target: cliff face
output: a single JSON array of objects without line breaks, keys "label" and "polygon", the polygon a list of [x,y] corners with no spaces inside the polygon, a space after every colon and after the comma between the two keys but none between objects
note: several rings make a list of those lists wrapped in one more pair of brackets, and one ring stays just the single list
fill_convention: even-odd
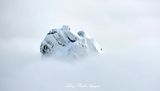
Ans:
[{"label": "cliff face", "polygon": [[42,42],[40,46],[40,53],[41,51],[42,55],[47,56],[53,56],[66,57],[64,56],[69,57],[79,57],[86,56],[92,53],[98,53],[102,52],[102,48],[100,48],[94,40],[90,38],[86,37],[85,33],[83,31],[79,31],[77,34],[77,35],[72,33],[70,30],[69,26],[64,26],[66,25],[62,26],[62,28],[58,29],[53,29],[47,34],[45,38]]}]

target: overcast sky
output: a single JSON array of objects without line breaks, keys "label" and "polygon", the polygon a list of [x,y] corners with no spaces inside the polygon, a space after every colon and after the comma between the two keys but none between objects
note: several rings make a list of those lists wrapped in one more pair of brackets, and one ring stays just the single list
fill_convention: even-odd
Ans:
[{"label": "overcast sky", "polygon": [[[160,2],[159,0],[0,0],[0,36],[1,38],[24,37],[39,37],[44,36],[43,34],[47,32],[48,32],[48,30],[54,27],[60,27],[64,24],[70,25],[73,30],[74,31],[80,29],[82,29],[86,31],[89,31],[90,34],[94,36],[103,36],[103,38],[106,34],[108,36],[113,35],[118,36],[125,35],[126,33],[129,35],[135,34],[139,36],[136,37],[145,36],[159,36],[160,32],[159,33],[160,28],[159,23],[160,25],[160,10],[159,12],[160,4],[159,6]],[[91,32],[96,32],[96,35],[95,33]]]}]

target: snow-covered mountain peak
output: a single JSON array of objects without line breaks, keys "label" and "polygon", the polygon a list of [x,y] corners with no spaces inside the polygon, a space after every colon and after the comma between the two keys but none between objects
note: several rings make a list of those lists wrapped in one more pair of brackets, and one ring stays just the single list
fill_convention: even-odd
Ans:
[{"label": "snow-covered mountain peak", "polygon": [[62,28],[56,29],[52,29],[47,34],[45,38],[42,42],[40,46],[40,51],[44,57],[45,56],[66,57],[80,57],[89,55],[93,53],[100,53],[102,52],[102,48],[97,45],[97,42],[91,38],[89,38],[85,36],[85,32],[83,31],[79,31],[76,35],[70,31],[70,27],[66,25],[63,25]]}]

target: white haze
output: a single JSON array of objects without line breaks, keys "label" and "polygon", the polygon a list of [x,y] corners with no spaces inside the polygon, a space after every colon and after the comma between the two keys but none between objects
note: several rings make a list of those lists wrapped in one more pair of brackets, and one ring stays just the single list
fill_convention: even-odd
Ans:
[{"label": "white haze", "polygon": [[[73,91],[91,91],[89,90],[98,91],[160,91],[159,83],[160,84],[160,35],[160,1],[156,0],[0,0],[0,91]],[[47,59],[42,59],[39,51],[39,47],[41,42],[49,30],[54,27],[59,28],[64,24],[71,25],[71,30],[76,31],[81,29],[85,31],[100,43],[104,50],[104,54],[96,56],[90,56],[87,58],[82,58],[79,60],[69,60]],[[84,87],[74,87],[76,88],[66,87],[67,84],[72,84],[75,86],[79,84],[87,85],[91,84],[99,86],[98,88]]]}]

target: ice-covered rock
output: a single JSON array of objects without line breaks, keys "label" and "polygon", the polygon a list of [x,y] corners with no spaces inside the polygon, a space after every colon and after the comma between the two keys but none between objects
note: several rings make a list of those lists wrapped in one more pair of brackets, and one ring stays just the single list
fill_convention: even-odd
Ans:
[{"label": "ice-covered rock", "polygon": [[49,56],[66,57],[79,57],[86,56],[93,53],[100,53],[102,52],[102,48],[98,46],[98,44],[91,38],[86,37],[86,35],[84,31],[80,31],[76,34],[75,34],[70,31],[70,27],[65,25],[63,26],[61,27],[63,28],[58,29],[54,29],[50,30],[48,34],[47,34],[45,38],[42,42],[40,46],[40,52],[41,52],[43,56]]}]

